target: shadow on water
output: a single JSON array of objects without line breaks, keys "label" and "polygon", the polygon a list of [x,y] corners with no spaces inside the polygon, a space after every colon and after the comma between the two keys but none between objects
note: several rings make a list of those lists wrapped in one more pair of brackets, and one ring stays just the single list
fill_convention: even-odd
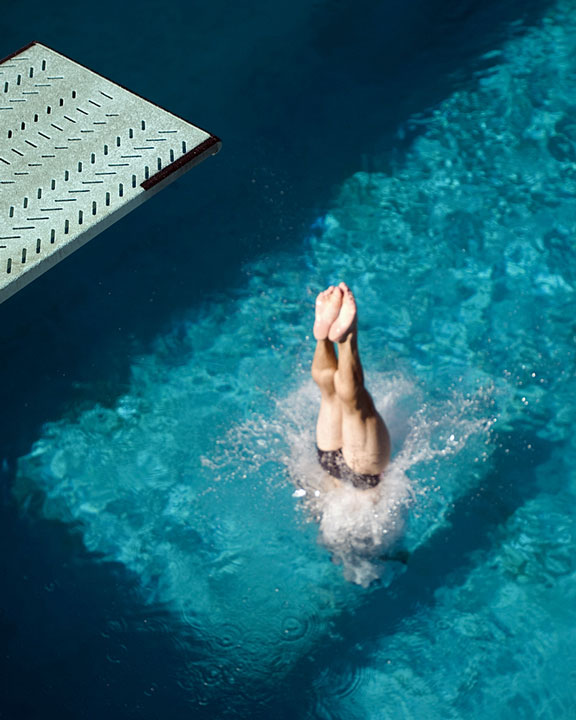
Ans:
[{"label": "shadow on water", "polygon": [[[8,720],[68,720],[108,718],[163,718],[170,707],[169,717],[180,718],[190,717],[189,706],[170,669],[179,666],[181,659],[175,644],[168,639],[174,634],[162,610],[148,607],[140,617],[137,581],[126,572],[123,566],[97,563],[81,548],[81,540],[60,523],[41,522],[33,526],[10,517],[4,518],[0,548],[2,552],[2,582],[4,586],[0,608],[0,635],[2,639],[0,718]],[[23,559],[22,554],[35,558],[33,564]]]},{"label": "shadow on water", "polygon": [[[12,3],[3,9],[0,55],[37,38],[223,137],[224,151],[0,307],[1,374],[0,462],[6,460],[0,476],[4,489],[12,482],[15,458],[27,451],[45,421],[58,416],[81,398],[109,403],[127,386],[130,356],[143,350],[173,315],[200,302],[206,294],[238,283],[238,265],[256,254],[298,244],[314,217],[327,206],[338,183],[357,169],[376,170],[388,167],[396,129],[411,113],[425,110],[474,73],[479,56],[505,38],[510,20],[522,18],[527,26],[536,22],[546,2],[446,2],[325,2],[277,5],[275,23],[267,4],[256,1],[230,10],[229,4],[206,4],[201,9],[175,2],[160,14],[151,2],[134,7],[105,0],[98,4],[61,4],[61,8]],[[1,718],[140,718],[173,717],[216,717],[211,711],[188,707],[169,669],[177,654],[169,637],[160,631],[147,634],[128,631],[122,657],[110,655],[104,628],[136,612],[135,587],[123,568],[94,563],[66,527],[41,520],[33,525],[16,517],[8,492],[0,502],[2,586],[0,609],[2,697]],[[380,633],[386,633],[418,603],[431,602],[434,588],[465,563],[473,543],[488,542],[488,528],[479,527],[473,539],[455,543],[460,525],[477,500],[470,498],[455,510],[452,528],[411,558],[409,571],[390,594],[376,591],[353,619],[343,618],[339,631],[347,648],[374,633],[372,604],[382,604]],[[304,716],[305,690],[276,713],[276,718]],[[329,662],[329,647],[315,661]],[[294,675],[310,675],[298,667]]]}]

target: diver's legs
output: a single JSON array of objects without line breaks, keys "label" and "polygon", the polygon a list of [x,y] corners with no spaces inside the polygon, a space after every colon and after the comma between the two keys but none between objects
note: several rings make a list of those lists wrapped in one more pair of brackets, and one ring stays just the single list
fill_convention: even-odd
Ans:
[{"label": "diver's legs", "polygon": [[334,376],[338,366],[338,362],[333,344],[328,338],[328,331],[339,313],[342,299],[342,292],[340,288],[332,286],[318,296],[316,303],[316,314],[314,328],[314,336],[318,339],[311,369],[312,376],[321,391],[321,403],[317,422],[316,439],[319,448],[326,451],[337,450],[342,447],[342,410],[334,386]]},{"label": "diver's legs", "polygon": [[319,449],[326,451],[334,451],[342,448],[342,409],[340,401],[335,391],[334,378],[338,365],[333,343],[327,339],[323,340],[318,340],[312,365],[312,376],[321,391],[321,400],[316,429],[316,442]]},{"label": "diver's legs", "polygon": [[338,318],[332,325],[328,337],[338,343],[338,366],[334,376],[334,388],[341,406],[342,416],[342,454],[348,466],[355,472],[363,474],[378,475],[384,468],[390,459],[390,441],[388,431],[384,422],[375,407],[372,398],[364,386],[363,372],[358,349],[356,306],[353,294],[345,284],[339,286],[343,294],[342,306]]}]

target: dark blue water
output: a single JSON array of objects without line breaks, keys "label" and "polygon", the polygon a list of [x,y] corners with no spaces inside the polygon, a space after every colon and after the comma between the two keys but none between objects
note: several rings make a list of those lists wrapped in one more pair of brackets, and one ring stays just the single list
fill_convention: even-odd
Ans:
[{"label": "dark blue water", "polygon": [[[574,566],[570,434],[574,346],[570,322],[575,272],[569,240],[574,222],[569,3],[327,3],[313,5],[186,6],[6,7],[0,34],[3,55],[36,38],[223,138],[223,151],[0,308],[2,348],[2,506],[0,624],[2,640],[1,718],[283,717],[287,718],[572,717]],[[310,311],[315,291],[344,277],[358,292],[370,385],[394,425],[397,453],[378,519],[355,496],[324,497],[308,506],[291,497],[296,481],[318,491],[309,448],[315,398],[308,381]],[[385,530],[411,554],[407,565],[362,558],[357,542],[381,542]],[[169,238],[177,263],[162,251]]]}]

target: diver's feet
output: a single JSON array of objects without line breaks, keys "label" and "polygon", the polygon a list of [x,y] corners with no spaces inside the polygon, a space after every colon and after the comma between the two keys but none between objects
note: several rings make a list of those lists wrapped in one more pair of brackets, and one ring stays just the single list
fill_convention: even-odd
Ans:
[{"label": "diver's feet", "polygon": [[328,338],[329,331],[339,314],[342,302],[342,291],[339,287],[331,286],[319,294],[316,299],[315,318],[313,333],[316,340],[324,340]]},{"label": "diver's feet", "polygon": [[357,313],[355,298],[352,292],[345,283],[341,282],[338,288],[342,294],[342,300],[340,310],[338,316],[329,328],[328,337],[332,342],[343,342],[356,325]]}]

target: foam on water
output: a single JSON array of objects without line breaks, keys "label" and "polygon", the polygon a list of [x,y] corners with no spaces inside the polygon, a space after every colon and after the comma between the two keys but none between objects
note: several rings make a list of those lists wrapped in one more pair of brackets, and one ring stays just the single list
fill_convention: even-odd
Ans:
[{"label": "foam on water", "polygon": [[[142,602],[169,607],[183,642],[182,685],[197,703],[211,694],[258,703],[306,655],[329,638],[343,610],[360,609],[370,596],[398,579],[408,553],[422,552],[471,497],[493,487],[493,477],[508,508],[475,554],[473,564],[439,585],[430,604],[404,618],[395,632],[376,634],[362,651],[360,664],[325,666],[317,676],[318,716],[355,718],[570,717],[569,680],[563,653],[573,662],[574,611],[562,601],[575,595],[574,550],[574,411],[576,352],[572,322],[576,268],[570,242],[576,231],[576,124],[573,99],[575,21],[570,2],[558,2],[540,26],[489,57],[491,68],[424,117],[413,118],[402,132],[421,131],[404,163],[386,173],[358,173],[345,184],[331,211],[319,219],[302,249],[257,258],[243,269],[244,282],[233,292],[209,298],[157,341],[151,353],[134,361],[130,390],[112,407],[96,406],[48,424],[28,456],[20,460],[16,491],[23,504],[39,493],[41,514],[73,525],[87,547],[105,561],[121,562],[141,580]],[[318,397],[307,375],[313,347],[309,336],[315,293],[328,283],[346,279],[358,296],[362,350],[368,385],[393,432],[394,456],[381,487],[364,493],[331,484],[314,458],[314,426]],[[503,462],[514,445],[530,487],[530,491]],[[537,469],[530,466],[532,443],[547,443],[549,458]],[[206,650],[192,649],[192,638],[202,638]]]},{"label": "foam on water", "polygon": [[[348,580],[366,587],[377,578],[389,580],[398,569],[393,558],[402,558],[442,525],[446,510],[454,500],[468,489],[465,482],[450,484],[446,461],[467,447],[468,455],[475,451],[485,460],[490,421],[482,417],[483,404],[456,397],[439,402],[426,401],[426,395],[414,382],[395,374],[373,373],[370,378],[371,389],[376,403],[389,427],[394,452],[391,464],[386,470],[381,483],[376,488],[361,492],[349,485],[335,481],[319,468],[311,431],[315,424],[319,395],[310,381],[283,403],[282,412],[287,418],[288,440],[291,449],[288,459],[292,481],[299,487],[293,495],[302,498],[309,517],[319,524],[321,542],[329,549],[335,561],[343,565],[344,575]],[[444,493],[436,482],[433,467],[439,468],[444,480]],[[405,523],[413,509],[411,528],[408,532]],[[462,468],[466,468],[466,460],[461,458]]]}]

